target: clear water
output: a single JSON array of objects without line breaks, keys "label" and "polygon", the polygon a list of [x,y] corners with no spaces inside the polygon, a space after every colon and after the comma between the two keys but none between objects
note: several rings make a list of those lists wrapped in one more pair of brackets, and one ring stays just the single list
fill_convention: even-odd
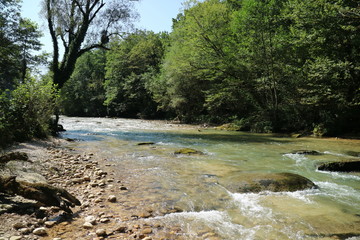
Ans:
[{"label": "clear water", "polygon": [[[116,173],[131,186],[133,199],[128,201],[137,201],[138,206],[151,207],[160,214],[153,219],[168,225],[180,226],[185,233],[184,239],[197,239],[204,232],[212,232],[222,239],[360,239],[360,173],[333,173],[317,171],[315,166],[321,162],[360,159],[346,154],[350,152],[360,152],[360,140],[302,138],[298,139],[259,134],[228,132],[206,129],[199,131],[195,127],[169,124],[162,121],[149,121],[125,119],[85,118],[69,118],[63,117],[61,122],[67,130],[63,136],[82,140],[74,144],[76,148],[94,152],[106,158],[116,165]],[[289,172],[299,174],[310,179],[318,185],[319,189],[294,192],[247,194],[231,192],[225,187],[235,176],[245,172],[269,173],[274,172]],[[204,155],[189,156],[175,155],[174,151],[185,147],[203,151]],[[326,154],[318,156],[291,154],[290,151],[301,150],[315,150]],[[161,214],[163,208],[180,208],[182,212],[167,214]],[[154,145],[138,146],[139,142],[154,142]]]}]

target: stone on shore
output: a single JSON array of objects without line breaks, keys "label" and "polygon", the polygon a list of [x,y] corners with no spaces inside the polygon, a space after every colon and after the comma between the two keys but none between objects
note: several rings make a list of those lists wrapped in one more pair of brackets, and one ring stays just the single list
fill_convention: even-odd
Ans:
[{"label": "stone on shore", "polygon": [[45,228],[44,227],[40,227],[35,229],[34,228],[33,234],[40,236],[48,235],[47,234],[47,232]]},{"label": "stone on shore", "polygon": [[108,201],[113,203],[116,202],[117,199],[115,195],[111,195],[108,197]]},{"label": "stone on shore", "polygon": [[97,229],[95,233],[96,233],[96,235],[100,237],[101,236],[106,236],[107,234],[105,229]]}]

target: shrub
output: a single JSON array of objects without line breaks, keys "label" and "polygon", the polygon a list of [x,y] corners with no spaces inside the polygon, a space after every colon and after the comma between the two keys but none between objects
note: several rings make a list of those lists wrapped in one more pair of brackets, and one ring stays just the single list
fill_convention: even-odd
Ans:
[{"label": "shrub", "polygon": [[16,141],[21,141],[28,140],[35,137],[40,138],[48,136],[51,130],[51,120],[57,104],[58,95],[50,80],[40,80],[30,79],[27,80],[12,91],[5,91],[0,96],[0,105],[1,109],[0,118],[0,131],[1,139],[0,146],[4,146]]}]

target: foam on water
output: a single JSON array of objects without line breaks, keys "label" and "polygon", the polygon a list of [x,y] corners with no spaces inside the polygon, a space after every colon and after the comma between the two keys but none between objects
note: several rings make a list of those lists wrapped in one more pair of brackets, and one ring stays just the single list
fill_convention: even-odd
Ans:
[{"label": "foam on water", "polygon": [[345,204],[360,210],[360,205],[356,204],[360,201],[360,191],[348,186],[329,182],[315,182],[315,184],[319,186],[321,190],[322,194],[335,200],[336,201],[341,202]]},{"label": "foam on water", "polygon": [[239,208],[242,214],[249,216],[247,217],[258,218],[264,218],[271,219],[273,215],[271,210],[272,209],[263,207],[259,202],[261,197],[261,195],[260,194],[250,193],[230,193],[235,203]]},{"label": "foam on water", "polygon": [[[254,239],[254,237],[260,226],[258,226],[251,228],[247,228],[242,225],[233,223],[231,218],[226,212],[213,210],[212,211],[190,212],[173,213],[160,217],[156,217],[152,219],[178,224],[185,228],[189,238],[198,236],[197,235],[197,231],[202,228],[207,229],[212,229],[216,233],[226,239],[232,240],[239,239],[249,240]],[[153,221],[150,218],[149,221]]]},{"label": "foam on water", "polygon": [[323,171],[317,170],[315,171],[322,174],[325,174],[329,175],[333,178],[338,179],[349,180],[353,180],[360,181],[360,176],[352,175],[349,173],[333,172],[327,171]]},{"label": "foam on water", "polygon": [[303,154],[296,154],[289,153],[282,155],[291,159],[295,160],[297,165],[301,165],[303,162],[308,160],[308,158]]}]

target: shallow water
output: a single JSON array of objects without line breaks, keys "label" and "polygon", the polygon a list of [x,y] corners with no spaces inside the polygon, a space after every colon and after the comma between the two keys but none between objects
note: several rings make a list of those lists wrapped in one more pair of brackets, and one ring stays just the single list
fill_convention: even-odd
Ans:
[{"label": "shallow water", "polygon": [[[208,129],[199,130],[193,126],[169,124],[162,121],[149,121],[126,119],[88,118],[71,118],[63,117],[61,121],[67,131],[63,136],[80,140],[72,145],[76,148],[97,153],[115,164],[116,172],[130,187],[132,195],[139,196],[138,205],[158,211],[158,216],[148,221],[156,220],[168,225],[180,226],[185,233],[182,237],[186,239],[206,239],[205,232],[212,232],[222,239],[359,239],[360,233],[360,175],[355,173],[333,173],[317,171],[315,166],[321,162],[358,159],[349,155],[348,152],[360,152],[360,141],[356,140],[274,137],[270,135],[220,131]],[[268,192],[244,194],[230,192],[226,187],[234,177],[244,172],[289,172],[299,174],[312,180],[320,188],[292,193],[272,193]],[[203,151],[204,155],[189,156],[175,155],[174,151],[185,147]],[[290,151],[301,150],[316,150],[326,154],[317,156],[291,154]],[[160,215],[163,208],[179,208],[183,212]],[[139,146],[139,142],[153,142],[156,144]]]}]

